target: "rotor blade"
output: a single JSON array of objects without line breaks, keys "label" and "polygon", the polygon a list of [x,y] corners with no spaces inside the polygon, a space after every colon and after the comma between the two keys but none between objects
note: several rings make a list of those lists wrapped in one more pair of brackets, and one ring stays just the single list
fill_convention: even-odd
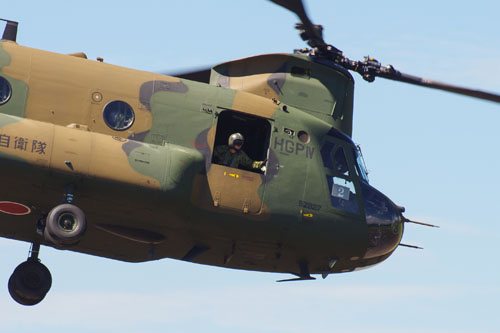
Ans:
[{"label": "rotor blade", "polygon": [[311,47],[318,47],[319,49],[323,49],[327,47],[327,45],[323,39],[322,34],[322,26],[317,25],[315,26],[308,17],[303,4],[302,0],[269,0],[274,3],[287,9],[293,12],[298,16],[302,23],[302,25],[298,24],[296,29],[302,30],[306,33],[303,35],[301,30],[301,36],[303,40],[307,40]]},{"label": "rotor blade", "polygon": [[269,0],[276,4],[281,6],[295,13],[301,20],[304,24],[312,25],[312,23],[309,19],[305,11],[302,0]]},{"label": "rotor blade", "polygon": [[8,40],[16,42],[18,25],[18,22],[9,20],[3,19],[0,18],[1,21],[5,21],[6,25],[2,36],[2,40]]},{"label": "rotor blade", "polygon": [[183,72],[171,74],[169,73],[165,75],[167,75],[185,79],[204,83],[209,83],[210,81],[211,68],[199,68],[201,69],[186,71],[188,72]]},{"label": "rotor blade", "polygon": [[383,72],[383,71],[375,75],[388,79],[393,80],[426,87],[442,90],[454,93],[468,96],[493,102],[500,103],[500,95],[488,92],[453,85],[419,77],[414,76],[396,71],[392,73]]}]

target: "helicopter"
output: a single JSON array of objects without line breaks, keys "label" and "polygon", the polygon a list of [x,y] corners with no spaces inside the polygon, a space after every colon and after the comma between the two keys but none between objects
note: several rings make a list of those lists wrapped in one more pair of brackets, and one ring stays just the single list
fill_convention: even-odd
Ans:
[{"label": "helicopter", "polygon": [[[404,222],[403,209],[369,185],[360,154],[351,139],[353,79],[348,70],[360,71],[364,79],[371,80],[378,76],[436,87],[495,101],[497,95],[425,81],[405,75],[370,58],[363,61],[351,61],[321,39],[320,28],[309,21],[300,3],[289,6],[302,20],[301,33],[311,46],[310,50],[299,50],[296,54],[260,56],[217,65],[210,70],[171,77],[148,73],[140,73],[85,59],[82,54],[60,55],[25,49],[15,44],[14,22],[8,22],[2,47],[11,57],[12,63],[2,65],[4,130],[0,135],[0,146],[7,157],[3,166],[8,178],[3,180],[11,189],[21,178],[33,193],[4,193],[3,211],[9,215],[2,222],[2,236],[32,242],[33,248],[29,260],[14,273],[9,283],[10,294],[21,304],[32,305],[42,300],[50,286],[50,275],[37,260],[40,244],[128,261],[142,261],[168,257],[226,267],[292,273],[300,280],[312,279],[311,274],[347,272],[384,261],[400,244]],[[233,131],[244,131],[246,153],[266,162],[266,171],[258,172],[224,167],[213,162],[212,153],[215,146],[224,144]],[[66,63],[83,82],[86,72],[89,85],[73,86],[56,73]],[[161,117],[162,111],[177,119],[193,114],[192,128],[203,128],[196,135]],[[68,90],[62,101],[47,101],[44,97],[66,85]],[[303,80],[316,81],[295,99],[288,96]],[[323,102],[313,106],[300,102],[310,94]],[[34,276],[43,288],[26,285],[27,276]],[[81,107],[74,111],[71,96],[78,96]],[[128,88],[125,82],[142,81],[140,85]],[[26,59],[32,59],[31,68],[22,68]],[[29,83],[23,86],[27,73],[31,70]],[[373,219],[369,232],[367,215]],[[314,258],[314,251],[321,252],[320,258]],[[101,79],[89,78],[89,72]],[[246,88],[233,89],[232,84]],[[314,181],[312,175],[323,175]]]}]

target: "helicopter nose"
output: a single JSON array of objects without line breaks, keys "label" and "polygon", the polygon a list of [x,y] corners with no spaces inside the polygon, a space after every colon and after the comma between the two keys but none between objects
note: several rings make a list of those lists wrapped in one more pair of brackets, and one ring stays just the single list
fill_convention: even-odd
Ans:
[{"label": "helicopter nose", "polygon": [[367,184],[363,183],[362,188],[363,197],[365,209],[366,222],[368,227],[368,244],[364,259],[379,257],[391,253],[397,247],[401,240],[403,232],[403,223],[404,219],[402,215],[405,209],[401,206],[396,205],[387,197],[379,191]]}]

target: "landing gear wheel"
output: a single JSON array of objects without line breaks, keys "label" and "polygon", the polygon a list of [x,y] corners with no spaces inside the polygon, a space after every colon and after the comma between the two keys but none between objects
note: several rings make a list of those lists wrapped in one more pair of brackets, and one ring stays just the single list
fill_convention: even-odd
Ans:
[{"label": "landing gear wheel", "polygon": [[82,210],[78,207],[72,204],[61,204],[52,209],[49,213],[46,219],[46,224],[44,234],[45,239],[57,245],[72,245],[78,242],[84,235],[86,228],[86,217]]},{"label": "landing gear wheel", "polygon": [[9,280],[8,286],[9,292],[13,299],[20,304],[25,305],[34,305],[42,301],[51,287],[52,279],[50,272],[47,267],[36,260],[28,260],[28,261],[21,263],[14,271]]}]

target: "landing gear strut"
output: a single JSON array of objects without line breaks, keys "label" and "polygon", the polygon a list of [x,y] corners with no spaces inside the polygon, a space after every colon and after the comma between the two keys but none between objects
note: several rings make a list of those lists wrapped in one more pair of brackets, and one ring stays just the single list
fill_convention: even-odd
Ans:
[{"label": "landing gear strut", "polygon": [[9,293],[15,301],[22,305],[35,305],[42,301],[51,287],[52,279],[50,272],[45,265],[42,264],[38,258],[38,255],[40,247],[40,243],[33,243],[31,249],[29,258],[24,262],[17,266],[10,278],[8,284]]},{"label": "landing gear strut", "polygon": [[[87,226],[85,214],[80,208],[73,204],[74,196],[74,185],[68,184],[65,189],[63,203],[53,208],[47,215],[43,215],[37,222],[37,232],[47,241],[53,244],[58,248],[64,248],[74,245],[80,241],[83,237]],[[52,278],[50,273],[46,266],[42,264],[38,258],[40,247],[40,242],[34,242],[30,251],[29,259],[17,266],[10,278],[8,284],[9,293],[16,302],[23,305],[35,305],[42,301],[50,289],[52,284]]]}]

